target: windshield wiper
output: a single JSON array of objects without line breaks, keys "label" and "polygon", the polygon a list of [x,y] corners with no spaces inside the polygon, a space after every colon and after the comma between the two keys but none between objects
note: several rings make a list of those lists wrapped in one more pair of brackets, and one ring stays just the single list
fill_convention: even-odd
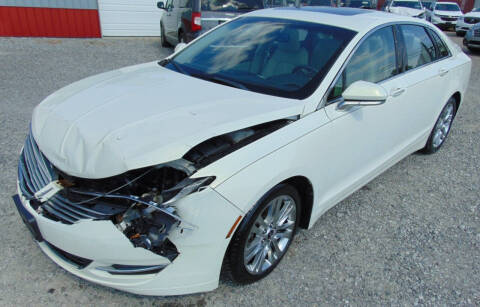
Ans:
[{"label": "windshield wiper", "polygon": [[178,64],[171,58],[167,58],[169,59],[165,59],[157,63],[162,66],[166,66],[168,64],[172,64],[178,72],[179,72],[186,75],[191,75],[186,71]]},{"label": "windshield wiper", "polygon": [[221,84],[237,88],[245,90],[249,90],[246,86],[242,84],[242,83],[227,79],[216,76],[208,75],[194,75],[202,79],[220,84]]}]

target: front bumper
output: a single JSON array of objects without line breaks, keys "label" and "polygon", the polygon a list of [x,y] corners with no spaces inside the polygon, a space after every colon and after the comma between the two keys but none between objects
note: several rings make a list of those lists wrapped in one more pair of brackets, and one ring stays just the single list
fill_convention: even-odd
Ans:
[{"label": "front bumper", "polygon": [[[18,199],[25,210],[34,217],[41,236],[40,247],[45,254],[64,269],[77,276],[95,283],[133,293],[147,295],[176,295],[209,291],[218,287],[220,271],[224,255],[229,242],[226,235],[241,212],[211,188],[187,196],[176,204],[178,213],[187,220],[198,226],[195,230],[172,231],[168,236],[180,253],[173,262],[148,250],[134,246],[111,221],[99,220],[82,220],[71,225],[51,220],[36,212],[22,195],[17,184]],[[162,268],[160,272],[134,275],[126,274],[110,274],[103,269],[114,265],[133,266],[154,266]],[[68,256],[89,260],[82,267]]]},{"label": "front bumper", "polygon": [[431,21],[433,24],[439,27],[450,28],[452,27],[455,28],[458,20],[457,19],[453,20],[443,20],[445,19],[444,17],[432,16]]},{"label": "front bumper", "polygon": [[471,48],[480,49],[480,38],[474,38],[472,39],[464,38],[463,43],[464,46]]},{"label": "front bumper", "polygon": [[465,33],[475,24],[472,24],[466,23],[461,20],[458,20],[455,27],[456,32],[460,32]]}]

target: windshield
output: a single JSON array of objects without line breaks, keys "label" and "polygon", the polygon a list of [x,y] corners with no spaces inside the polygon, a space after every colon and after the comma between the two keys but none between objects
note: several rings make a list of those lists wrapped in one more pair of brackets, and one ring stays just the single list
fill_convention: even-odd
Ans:
[{"label": "windshield", "polygon": [[329,0],[310,0],[308,1],[302,1],[302,4],[309,6],[331,6],[331,1]]},{"label": "windshield", "polygon": [[351,0],[349,1],[347,0],[344,4],[345,7],[361,8],[363,7],[368,8],[370,7],[370,3],[369,1],[361,0]]},{"label": "windshield", "polygon": [[422,9],[420,2],[414,1],[395,1],[392,3],[392,7],[404,7],[418,9]]},{"label": "windshield", "polygon": [[435,9],[435,10],[448,11],[460,11],[459,5],[453,4],[439,3],[441,4],[436,4]]},{"label": "windshield", "polygon": [[201,7],[202,11],[209,11],[230,12],[235,12],[248,10],[261,9],[263,8],[263,0],[201,0]]},{"label": "windshield", "polygon": [[304,99],[313,93],[341,52],[356,33],[350,30],[321,24],[291,20],[259,17],[243,17],[221,26],[200,39],[192,43],[175,57],[167,61],[164,67],[195,77],[218,83],[243,89],[277,96],[300,99]]},{"label": "windshield", "polygon": [[428,9],[430,9],[432,5],[432,3],[430,2],[422,2],[422,6]]}]

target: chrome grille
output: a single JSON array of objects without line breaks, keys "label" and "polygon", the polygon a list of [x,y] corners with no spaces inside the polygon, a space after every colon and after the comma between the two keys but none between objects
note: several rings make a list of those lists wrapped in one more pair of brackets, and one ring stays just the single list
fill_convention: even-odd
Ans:
[{"label": "chrome grille", "polygon": [[448,16],[444,16],[446,17],[441,17],[442,20],[447,21],[455,21],[459,18],[458,17]]},{"label": "chrome grille", "polygon": [[[41,152],[38,147],[34,139],[31,130],[27,137],[19,160],[18,171],[18,177],[20,189],[24,197],[30,200],[34,200],[34,194],[52,181],[58,179],[58,175],[53,166]],[[103,219],[108,218],[110,214],[97,210],[87,204],[76,203],[69,200],[59,193],[58,193],[45,202],[38,205],[47,213],[43,216],[68,224],[72,224],[81,219]]]}]

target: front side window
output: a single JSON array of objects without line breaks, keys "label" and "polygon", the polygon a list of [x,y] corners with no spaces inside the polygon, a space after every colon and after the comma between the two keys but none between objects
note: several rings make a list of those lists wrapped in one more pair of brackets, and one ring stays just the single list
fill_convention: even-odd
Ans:
[{"label": "front side window", "polygon": [[415,25],[400,25],[400,31],[403,35],[407,57],[407,65],[406,70],[408,70],[416,68],[433,61],[436,59],[436,51],[434,45],[429,36],[428,36],[424,27]]},{"label": "front side window", "polygon": [[242,17],[219,27],[193,43],[165,64],[165,67],[198,78],[235,87],[276,96],[299,99],[303,99],[309,96],[314,92],[337,58],[356,33],[350,30],[322,24],[292,20],[261,17]]},{"label": "front side window", "polygon": [[366,38],[360,45],[351,58],[329,95],[329,100],[340,97],[344,90],[350,85],[356,81],[366,81],[376,83],[389,78],[397,74],[397,65],[395,48],[395,44],[392,27],[389,26],[378,30]]},{"label": "front side window", "polygon": [[446,11],[460,11],[460,10],[459,6],[455,4],[439,3],[435,5],[435,10]]}]

